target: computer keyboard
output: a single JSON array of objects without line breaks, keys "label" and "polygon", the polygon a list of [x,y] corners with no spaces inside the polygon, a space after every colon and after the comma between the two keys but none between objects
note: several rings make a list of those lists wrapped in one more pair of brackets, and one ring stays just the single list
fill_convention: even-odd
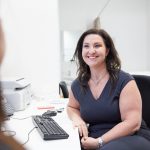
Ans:
[{"label": "computer keyboard", "polygon": [[60,124],[59,126],[57,122],[56,124],[56,121],[50,117],[46,116],[47,117],[40,115],[35,115],[37,116],[32,116],[32,120],[34,124],[37,128],[38,131],[44,140],[49,140],[62,139],[66,139],[70,136],[66,133],[67,132],[63,130],[61,126],[60,128]]}]

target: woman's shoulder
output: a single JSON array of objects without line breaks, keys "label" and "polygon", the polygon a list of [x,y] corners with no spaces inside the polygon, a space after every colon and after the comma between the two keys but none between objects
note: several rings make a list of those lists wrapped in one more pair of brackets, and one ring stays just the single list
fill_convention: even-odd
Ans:
[{"label": "woman's shoulder", "polygon": [[134,79],[132,75],[129,73],[125,71],[121,70],[119,72],[119,79],[122,80],[133,80]]},{"label": "woman's shoulder", "polygon": [[120,70],[118,77],[118,85],[122,90],[128,82],[135,79],[133,77],[130,73],[128,73],[122,70]]},{"label": "woman's shoulder", "polygon": [[77,78],[73,80],[71,84],[71,88],[75,88],[79,86],[79,79]]},{"label": "woman's shoulder", "polygon": [[81,93],[82,90],[82,86],[81,88],[80,82],[78,78],[77,78],[72,82],[71,87],[71,89],[74,96],[77,100],[81,98],[82,92]]}]

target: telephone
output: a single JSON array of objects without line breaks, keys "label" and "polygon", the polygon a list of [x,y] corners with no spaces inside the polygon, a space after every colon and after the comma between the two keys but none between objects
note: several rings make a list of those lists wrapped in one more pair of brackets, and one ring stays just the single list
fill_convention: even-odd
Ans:
[{"label": "telephone", "polygon": [[16,78],[12,78],[8,79],[4,79],[0,81],[2,89],[2,93],[5,98],[6,98],[8,103],[13,107],[15,111],[25,110],[28,105],[29,105],[32,98],[31,85],[29,81],[27,79],[23,78],[15,79]]}]

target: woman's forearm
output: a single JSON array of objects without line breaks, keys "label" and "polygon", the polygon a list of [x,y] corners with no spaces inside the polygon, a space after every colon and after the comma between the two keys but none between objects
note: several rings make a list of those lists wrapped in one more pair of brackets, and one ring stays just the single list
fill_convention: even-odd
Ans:
[{"label": "woman's forearm", "polygon": [[81,137],[87,137],[88,135],[88,131],[87,126],[85,121],[81,118],[79,109],[78,109],[71,107],[68,106],[67,108],[67,112],[69,117],[72,121],[73,122],[73,126],[78,128],[79,133]]},{"label": "woman's forearm", "polygon": [[67,106],[67,113],[70,119],[73,121],[73,120],[78,118],[79,120],[79,117],[82,121],[80,114],[80,111],[77,109],[70,106]]},{"label": "woman's forearm", "polygon": [[140,123],[134,123],[131,121],[124,121],[118,124],[106,133],[103,135],[102,134],[102,138],[104,142],[104,143],[108,143],[110,141],[124,136],[131,135],[135,132],[140,128]]}]

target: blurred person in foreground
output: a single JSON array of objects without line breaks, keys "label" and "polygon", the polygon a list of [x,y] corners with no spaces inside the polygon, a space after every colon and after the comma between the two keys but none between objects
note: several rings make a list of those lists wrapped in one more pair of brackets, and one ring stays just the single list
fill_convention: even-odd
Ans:
[{"label": "blurred person in foreground", "polygon": [[[0,87],[0,150],[24,150],[24,149],[13,137],[5,135],[5,133],[1,130],[5,119],[5,114],[3,110],[2,100],[2,96],[1,89]],[[4,54],[5,47],[4,36],[2,28],[2,24],[0,19],[0,64],[1,64]]]}]

